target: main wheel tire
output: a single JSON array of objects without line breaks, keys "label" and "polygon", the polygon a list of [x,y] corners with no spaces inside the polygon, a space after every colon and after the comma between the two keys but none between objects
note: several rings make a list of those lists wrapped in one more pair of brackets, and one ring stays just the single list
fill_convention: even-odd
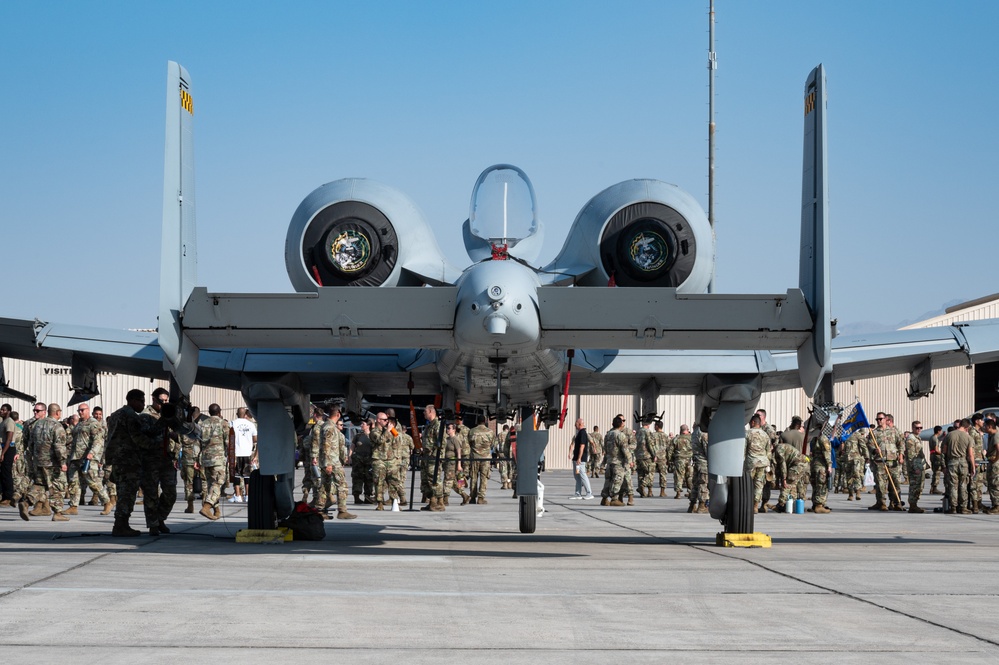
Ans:
[{"label": "main wheel tire", "polygon": [[753,484],[748,472],[744,472],[741,478],[730,478],[728,502],[724,523],[724,532],[729,533],[738,533],[742,534],[753,533],[754,529],[754,518],[755,510]]},{"label": "main wheel tire", "polygon": [[537,511],[537,496],[525,496],[523,495],[519,497],[520,533],[534,533],[536,529]]},{"label": "main wheel tire", "polygon": [[275,529],[276,521],[275,517],[274,476],[261,476],[259,470],[253,470],[250,475],[249,483],[247,520],[249,529]]}]

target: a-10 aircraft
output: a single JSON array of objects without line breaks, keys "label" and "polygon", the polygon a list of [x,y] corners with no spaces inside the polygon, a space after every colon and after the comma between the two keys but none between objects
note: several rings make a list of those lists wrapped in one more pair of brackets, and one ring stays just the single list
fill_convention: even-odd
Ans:
[{"label": "a-10 aircraft", "polygon": [[541,267],[536,262],[543,235],[532,184],[523,171],[511,165],[490,166],[477,179],[462,232],[471,265],[460,271],[442,256],[430,226],[409,198],[391,187],[364,179],[345,179],[322,185],[306,197],[292,216],[284,251],[287,270],[296,294],[214,294],[196,285],[197,260],[193,171],[193,93],[188,72],[173,61],[168,65],[166,145],[158,333],[145,333],[0,318],[0,355],[70,365],[76,401],[96,395],[98,370],[171,378],[175,392],[187,395],[195,383],[239,389],[258,420],[260,471],[276,480],[265,504],[276,510],[251,513],[251,528],[265,528],[291,511],[296,432],[310,417],[310,395],[343,395],[349,410],[358,410],[364,395],[440,394],[445,411],[457,404],[482,407],[501,417],[533,410],[543,425],[523,428],[518,437],[520,531],[534,532],[538,484],[534,469],[548,444],[548,428],[557,420],[566,374],[571,369],[571,393],[640,393],[645,413],[654,413],[661,394],[695,394],[697,427],[709,434],[710,513],[731,533],[752,533],[754,509],[751,485],[744,471],[745,425],[764,391],[801,387],[819,403],[832,403],[832,381],[911,372],[911,395],[927,394],[933,369],[999,359],[999,320],[833,340],[830,306],[827,211],[825,79],[821,64],[809,74],[804,91],[804,146],[799,286],[781,294],[706,294],[714,263],[714,235],[695,198],[673,185],[655,180],[629,180],[604,189],[582,207],[556,259]]}]

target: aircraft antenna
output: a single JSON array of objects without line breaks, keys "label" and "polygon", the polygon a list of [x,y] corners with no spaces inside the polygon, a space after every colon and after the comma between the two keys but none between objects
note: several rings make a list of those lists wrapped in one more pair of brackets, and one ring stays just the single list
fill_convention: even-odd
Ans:
[{"label": "aircraft antenna", "polygon": [[[714,0],[709,0],[709,49],[708,60],[709,82],[709,112],[708,135],[708,219],[712,234],[712,241],[715,238],[714,199],[714,141],[715,131],[714,108],[714,76],[717,65],[716,54],[714,48]],[[707,291],[709,293],[714,293],[715,272],[714,263],[712,263],[712,269]]]}]

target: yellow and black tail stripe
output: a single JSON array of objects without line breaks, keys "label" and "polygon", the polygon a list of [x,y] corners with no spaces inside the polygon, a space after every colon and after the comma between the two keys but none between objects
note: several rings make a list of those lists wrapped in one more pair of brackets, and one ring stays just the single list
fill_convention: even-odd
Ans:
[{"label": "yellow and black tail stripe", "polygon": [[805,117],[810,113],[815,110],[815,104],[816,94],[814,90],[805,96],[804,113]]},{"label": "yellow and black tail stripe", "polygon": [[192,115],[193,115],[193,98],[187,90],[181,89],[180,94],[181,104],[182,108]]}]

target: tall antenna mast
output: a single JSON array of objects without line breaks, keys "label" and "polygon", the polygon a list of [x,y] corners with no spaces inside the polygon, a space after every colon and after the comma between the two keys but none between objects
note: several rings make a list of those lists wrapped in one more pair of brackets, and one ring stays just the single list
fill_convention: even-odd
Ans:
[{"label": "tall antenna mast", "polygon": [[[715,240],[714,197],[714,140],[715,132],[714,109],[714,76],[717,65],[717,61],[714,46],[714,0],[709,0],[709,52],[708,56],[709,86],[708,159],[708,220],[711,228],[713,245]],[[714,262],[712,262],[712,271],[708,286],[708,293],[714,293],[715,271]]]}]

